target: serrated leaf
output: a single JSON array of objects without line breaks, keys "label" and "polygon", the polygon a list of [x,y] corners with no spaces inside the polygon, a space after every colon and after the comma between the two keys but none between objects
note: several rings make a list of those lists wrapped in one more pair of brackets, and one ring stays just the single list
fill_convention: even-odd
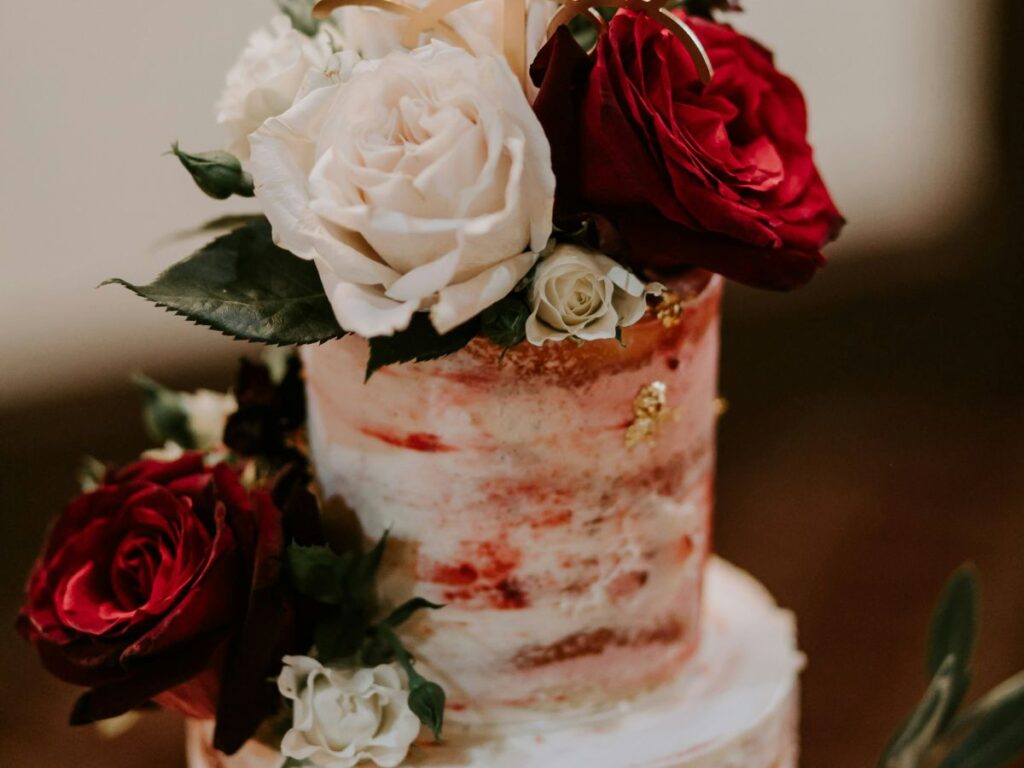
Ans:
[{"label": "serrated leaf", "polygon": [[[977,573],[972,566],[966,565],[957,569],[947,582],[932,617],[929,631],[926,664],[927,675],[934,676],[945,659],[951,655],[956,661],[951,715],[959,705],[970,685],[971,675],[971,666],[977,634],[979,590]],[[948,723],[942,722],[942,728]]]},{"label": "serrated leaf", "polygon": [[436,741],[440,741],[443,727],[446,698],[444,690],[436,683],[421,679],[418,683],[413,685],[410,691],[408,703],[410,708],[417,716],[423,724],[430,728]]},{"label": "serrated leaf", "polygon": [[881,768],[918,768],[920,761],[939,734],[941,727],[955,709],[954,699],[958,661],[952,656],[948,656],[941,664],[916,708],[892,738],[879,764]]},{"label": "serrated leaf", "polygon": [[159,445],[171,440],[186,450],[190,450],[196,448],[196,438],[190,426],[189,415],[180,393],[171,390],[144,375],[135,375],[132,380],[139,390],[143,401],[143,422],[148,436]]},{"label": "serrated leaf", "polygon": [[394,628],[401,625],[410,619],[420,610],[438,610],[444,607],[443,605],[434,603],[421,597],[416,597],[411,599],[394,610],[383,622]]},{"label": "serrated leaf", "polygon": [[960,735],[959,742],[946,756],[938,768],[999,768],[1024,755],[1024,671],[997,686],[954,720],[950,730]]},{"label": "serrated leaf", "polygon": [[232,196],[253,197],[254,193],[253,178],[243,169],[240,160],[230,153],[222,150],[198,153],[189,153],[182,150],[176,141],[172,144],[171,151],[178,159],[200,189],[211,198],[222,200]]},{"label": "serrated leaf", "polygon": [[314,265],[272,244],[270,224],[263,218],[217,239],[196,253],[168,269],[147,285],[134,285],[118,278],[106,281],[123,285],[138,295],[198,324],[208,326],[236,338],[279,345],[299,345],[326,341],[344,335],[335,318]]},{"label": "serrated leaf", "polygon": [[511,294],[486,309],[480,314],[481,333],[497,345],[509,349],[526,340],[525,325],[531,313],[531,309],[519,294]]},{"label": "serrated leaf", "polygon": [[438,334],[426,313],[416,312],[407,329],[388,337],[376,337],[369,340],[369,358],[365,377],[368,381],[372,374],[384,366],[409,362],[423,362],[443,357],[462,349],[476,336],[479,329],[479,319],[474,319],[443,335]]}]

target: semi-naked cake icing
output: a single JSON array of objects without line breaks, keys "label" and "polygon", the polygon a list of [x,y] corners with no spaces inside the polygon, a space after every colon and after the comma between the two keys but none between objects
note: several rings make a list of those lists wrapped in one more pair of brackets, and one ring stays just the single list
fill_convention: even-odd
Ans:
[{"label": "semi-naked cake icing", "polygon": [[[411,650],[447,690],[451,721],[510,721],[521,710],[590,706],[650,689],[672,678],[698,646],[702,571],[708,554],[711,519],[721,278],[699,273],[674,288],[680,304],[627,329],[622,342],[571,343],[502,351],[482,339],[447,359],[381,370],[364,383],[367,347],[358,337],[305,349],[310,443],[326,497],[338,496],[355,513],[371,540],[390,530],[393,560],[384,565],[383,600],[396,605],[416,594],[446,605],[408,628]],[[661,397],[649,418],[642,417],[646,400]]]},{"label": "semi-naked cake icing", "polygon": [[[451,727],[443,745],[423,741],[412,750],[405,764],[438,768],[568,768],[797,768],[798,692],[796,678],[804,660],[794,647],[795,633],[792,615],[778,609],[764,588],[737,568],[713,557],[708,564],[700,646],[686,673],[666,682],[656,691],[626,700],[609,696],[602,710],[555,716],[534,713],[534,721],[486,727],[468,725]],[[278,768],[283,760],[275,750],[254,742],[229,759],[210,748],[211,723],[193,721],[188,724],[188,755],[191,768]]]},{"label": "semi-naked cake icing", "polygon": [[[339,498],[372,540],[389,531],[392,545],[380,585],[383,601],[396,605],[416,594],[446,605],[408,625],[409,645],[420,666],[444,685],[449,699],[445,743],[422,740],[409,753],[407,765],[509,768],[578,765],[588,768],[791,768],[796,762],[797,676],[800,664],[792,621],[748,575],[710,557],[721,279],[697,271],[672,286],[672,298],[624,334],[623,341],[512,350],[505,355],[484,340],[441,360],[379,371],[364,383],[367,345],[356,337],[304,350],[311,445],[325,496]],[[255,743],[229,759],[209,749],[210,725],[193,721],[189,726],[190,761],[194,768],[269,768],[281,762],[277,752]]]}]

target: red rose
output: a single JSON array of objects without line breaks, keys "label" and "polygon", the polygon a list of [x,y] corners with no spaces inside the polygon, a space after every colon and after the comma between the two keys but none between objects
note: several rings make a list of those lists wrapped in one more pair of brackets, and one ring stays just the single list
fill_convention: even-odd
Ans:
[{"label": "red rose", "polygon": [[[553,155],[571,158],[556,164],[560,213],[594,212],[610,218],[621,234],[624,260],[636,266],[665,270],[687,265],[702,267],[743,282],[771,288],[789,288],[807,281],[823,263],[822,247],[837,236],[843,222],[814,165],[807,134],[806,106],[797,85],[776,70],[770,52],[731,28],[699,18],[684,17],[704,44],[716,72],[711,84],[702,88],[693,62],[677,37],[645,15],[622,11],[614,17],[591,57],[585,56],[565,29],[559,30],[538,57],[533,73],[542,88],[534,106],[550,138]],[[566,121],[566,104],[576,104],[575,120]]]},{"label": "red rose", "polygon": [[79,700],[71,717],[74,724],[115,716],[151,700],[191,717],[218,717],[218,747],[233,752],[252,732],[276,700],[268,694],[266,679],[289,636],[288,609],[278,573],[285,540],[281,513],[266,491],[247,492],[227,464],[208,469],[201,454],[190,453],[173,462],[144,460],[108,474],[103,485],[73,501],[56,523],[29,579],[27,601],[19,616],[19,629],[37,648],[45,665],[59,678],[91,688]]}]

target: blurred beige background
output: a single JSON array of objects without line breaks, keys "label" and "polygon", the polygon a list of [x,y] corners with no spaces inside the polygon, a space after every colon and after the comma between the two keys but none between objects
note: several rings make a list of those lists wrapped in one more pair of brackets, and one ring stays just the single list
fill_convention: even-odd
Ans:
[{"label": "blurred beige background", "polygon": [[[0,356],[6,363],[0,382],[0,401],[44,397],[73,388],[94,387],[139,367],[158,375],[183,361],[209,360],[232,352],[225,341],[151,308],[119,288],[92,289],[102,280],[114,275],[144,282],[188,251],[188,244],[161,239],[220,214],[245,209],[245,202],[216,203],[203,197],[173,160],[161,155],[174,138],[196,151],[218,147],[221,139],[212,111],[225,72],[251,30],[272,13],[272,0],[181,0],[152,3],[124,0],[54,4],[3,0],[0,4],[0,104],[4,105],[0,141],[0,251],[4,278],[0,283]],[[833,258],[938,238],[972,214],[978,185],[987,173],[989,40],[993,3],[985,0],[747,0],[748,14],[735,22],[777,51],[782,67],[800,81],[811,104],[813,136],[824,172],[851,223]]]}]

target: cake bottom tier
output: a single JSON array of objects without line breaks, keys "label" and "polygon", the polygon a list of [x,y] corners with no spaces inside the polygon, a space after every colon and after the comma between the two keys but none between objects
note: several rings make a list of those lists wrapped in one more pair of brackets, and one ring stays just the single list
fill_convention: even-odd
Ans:
[{"label": "cake bottom tier", "polygon": [[[654,692],[577,717],[540,715],[535,722],[519,722],[512,726],[446,726],[446,743],[437,745],[426,739],[413,746],[404,765],[442,768],[560,768],[571,765],[586,768],[795,768],[797,763],[798,675],[804,661],[795,644],[795,623],[791,614],[778,608],[766,589],[744,572],[716,558],[708,565],[701,647],[683,675]],[[189,768],[278,768],[284,761],[276,751],[254,742],[229,758],[210,749],[211,723],[191,721],[187,727]]]}]

